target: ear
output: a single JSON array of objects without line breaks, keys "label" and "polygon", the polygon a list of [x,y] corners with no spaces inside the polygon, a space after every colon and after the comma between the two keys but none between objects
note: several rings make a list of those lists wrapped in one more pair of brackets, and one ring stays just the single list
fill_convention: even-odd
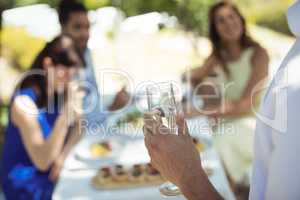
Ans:
[{"label": "ear", "polygon": [[45,57],[43,61],[43,69],[46,70],[50,67],[54,66],[53,65],[52,59],[49,57]]}]

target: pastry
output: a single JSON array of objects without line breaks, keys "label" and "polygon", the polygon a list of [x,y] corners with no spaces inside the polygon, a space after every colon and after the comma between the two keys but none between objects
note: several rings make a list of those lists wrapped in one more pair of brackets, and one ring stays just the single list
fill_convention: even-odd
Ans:
[{"label": "pastry", "polygon": [[127,171],[125,171],[124,167],[121,165],[116,165],[114,169],[114,173],[113,177],[114,181],[119,182],[123,182],[129,179],[129,176]]},{"label": "pastry", "polygon": [[98,175],[97,176],[98,182],[101,184],[107,184],[112,182],[112,176],[111,169],[108,167],[104,167],[102,168],[101,168]]},{"label": "pastry", "polygon": [[130,181],[132,182],[139,183],[143,183],[145,180],[145,167],[143,165],[137,164],[133,166],[130,173]]}]

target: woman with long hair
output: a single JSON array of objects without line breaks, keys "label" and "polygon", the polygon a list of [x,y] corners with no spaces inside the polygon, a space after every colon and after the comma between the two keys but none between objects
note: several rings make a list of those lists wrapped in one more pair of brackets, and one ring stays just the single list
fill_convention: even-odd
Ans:
[{"label": "woman with long hair", "polygon": [[81,108],[81,102],[84,94],[77,90],[71,89],[70,84],[78,68],[82,63],[74,49],[74,45],[72,39],[66,35],[62,35],[57,37],[46,45],[36,58],[29,71],[25,73],[24,77],[18,84],[10,102],[9,113],[9,122],[5,134],[5,139],[2,159],[1,164],[1,181],[3,185],[3,190],[6,198],[15,200],[22,199],[51,199],[55,183],[59,177],[59,173],[67,154],[75,143],[80,138],[79,129],[79,120],[80,114],[78,109]]},{"label": "woman with long hair", "polygon": [[235,5],[226,1],[221,1],[213,6],[210,10],[209,15],[209,37],[212,44],[212,52],[202,67],[194,69],[190,72],[191,84],[198,93],[203,94],[210,94],[209,98],[203,98],[205,106],[200,112],[195,108],[186,111],[187,116],[193,116],[201,113],[211,117],[220,119],[214,129],[214,134],[215,144],[218,149],[226,167],[231,179],[235,182],[239,183],[244,181],[246,174],[250,167],[253,155],[253,137],[255,122],[252,116],[252,108],[257,106],[259,101],[260,93],[255,91],[257,86],[261,87],[268,76],[268,68],[269,58],[266,50],[262,47],[249,36],[247,32],[247,28],[245,19]]},{"label": "woman with long hair", "polygon": [[[222,103],[227,105],[213,106],[214,112],[210,112],[212,116],[240,116],[249,113],[251,109],[251,94],[255,85],[259,82],[265,79],[268,75],[268,68],[269,58],[265,49],[256,42],[248,35],[246,23],[245,19],[235,5],[226,1],[221,1],[213,6],[210,10],[209,15],[209,38],[212,44],[212,53],[206,60],[203,66],[192,70],[190,76],[193,87],[205,92],[219,92],[223,101],[218,103]],[[211,85],[206,83],[214,83],[213,88],[207,89]],[[205,102],[211,104],[210,99]],[[210,110],[212,111],[211,105]]]}]

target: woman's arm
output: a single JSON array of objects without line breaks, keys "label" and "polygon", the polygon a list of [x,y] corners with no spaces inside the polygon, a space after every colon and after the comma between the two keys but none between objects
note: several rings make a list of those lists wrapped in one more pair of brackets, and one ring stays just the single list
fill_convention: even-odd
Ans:
[{"label": "woman's arm", "polygon": [[266,82],[267,76],[268,78],[268,73],[269,57],[266,51],[266,50],[261,47],[257,47],[251,59],[252,67],[252,71],[251,76],[245,89],[242,97],[240,100],[233,102],[225,102],[225,103],[222,108],[220,106],[218,113],[216,113],[216,116],[237,117],[248,113],[251,112],[251,107],[256,106],[259,101],[259,96],[260,98],[261,91],[256,91],[256,93],[252,93],[255,92],[254,88],[258,86],[261,88]]},{"label": "woman's arm", "polygon": [[19,96],[14,99],[12,104],[11,113],[12,121],[20,130],[22,140],[27,151],[32,161],[39,170],[44,171],[48,170],[51,165],[56,158],[62,150],[67,133],[69,125],[74,122],[74,118],[75,112],[68,116],[68,109],[64,110],[61,115],[59,115],[56,121],[49,138],[48,137],[46,141],[44,138],[37,118],[38,116],[38,109],[36,105],[32,100],[32,99],[26,96]]},{"label": "woman's arm", "polygon": [[70,137],[68,138],[66,143],[61,154],[62,157],[66,158],[73,148],[80,140],[82,138],[81,125],[79,120],[71,130]]},{"label": "woman's arm", "polygon": [[73,128],[71,129],[70,136],[67,141],[67,142],[63,148],[62,152],[61,153],[55,160],[52,166],[51,165],[51,170],[49,176],[50,180],[54,181],[52,182],[57,182],[58,179],[62,168],[67,157],[73,148],[80,140],[82,136],[80,122],[77,122]]},{"label": "woman's arm", "polygon": [[[209,56],[211,57],[207,58],[203,65],[200,67],[198,67],[189,71],[185,73],[184,72],[183,79],[187,81],[189,80],[186,80],[187,76],[190,76],[190,80],[193,87],[196,87],[203,79],[207,77],[212,70],[214,66],[216,66],[218,63],[217,59],[213,56]],[[187,74],[190,73],[189,75]]]}]

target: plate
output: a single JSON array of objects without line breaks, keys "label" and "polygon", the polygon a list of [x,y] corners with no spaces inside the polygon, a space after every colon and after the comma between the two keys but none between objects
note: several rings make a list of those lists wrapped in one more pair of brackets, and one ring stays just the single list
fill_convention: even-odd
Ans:
[{"label": "plate", "polygon": [[118,139],[118,138],[101,139],[93,137],[89,137],[82,140],[82,141],[77,147],[75,151],[75,157],[79,160],[91,163],[97,163],[105,161],[110,161],[110,162],[116,158],[119,154],[122,149],[122,145]]}]

